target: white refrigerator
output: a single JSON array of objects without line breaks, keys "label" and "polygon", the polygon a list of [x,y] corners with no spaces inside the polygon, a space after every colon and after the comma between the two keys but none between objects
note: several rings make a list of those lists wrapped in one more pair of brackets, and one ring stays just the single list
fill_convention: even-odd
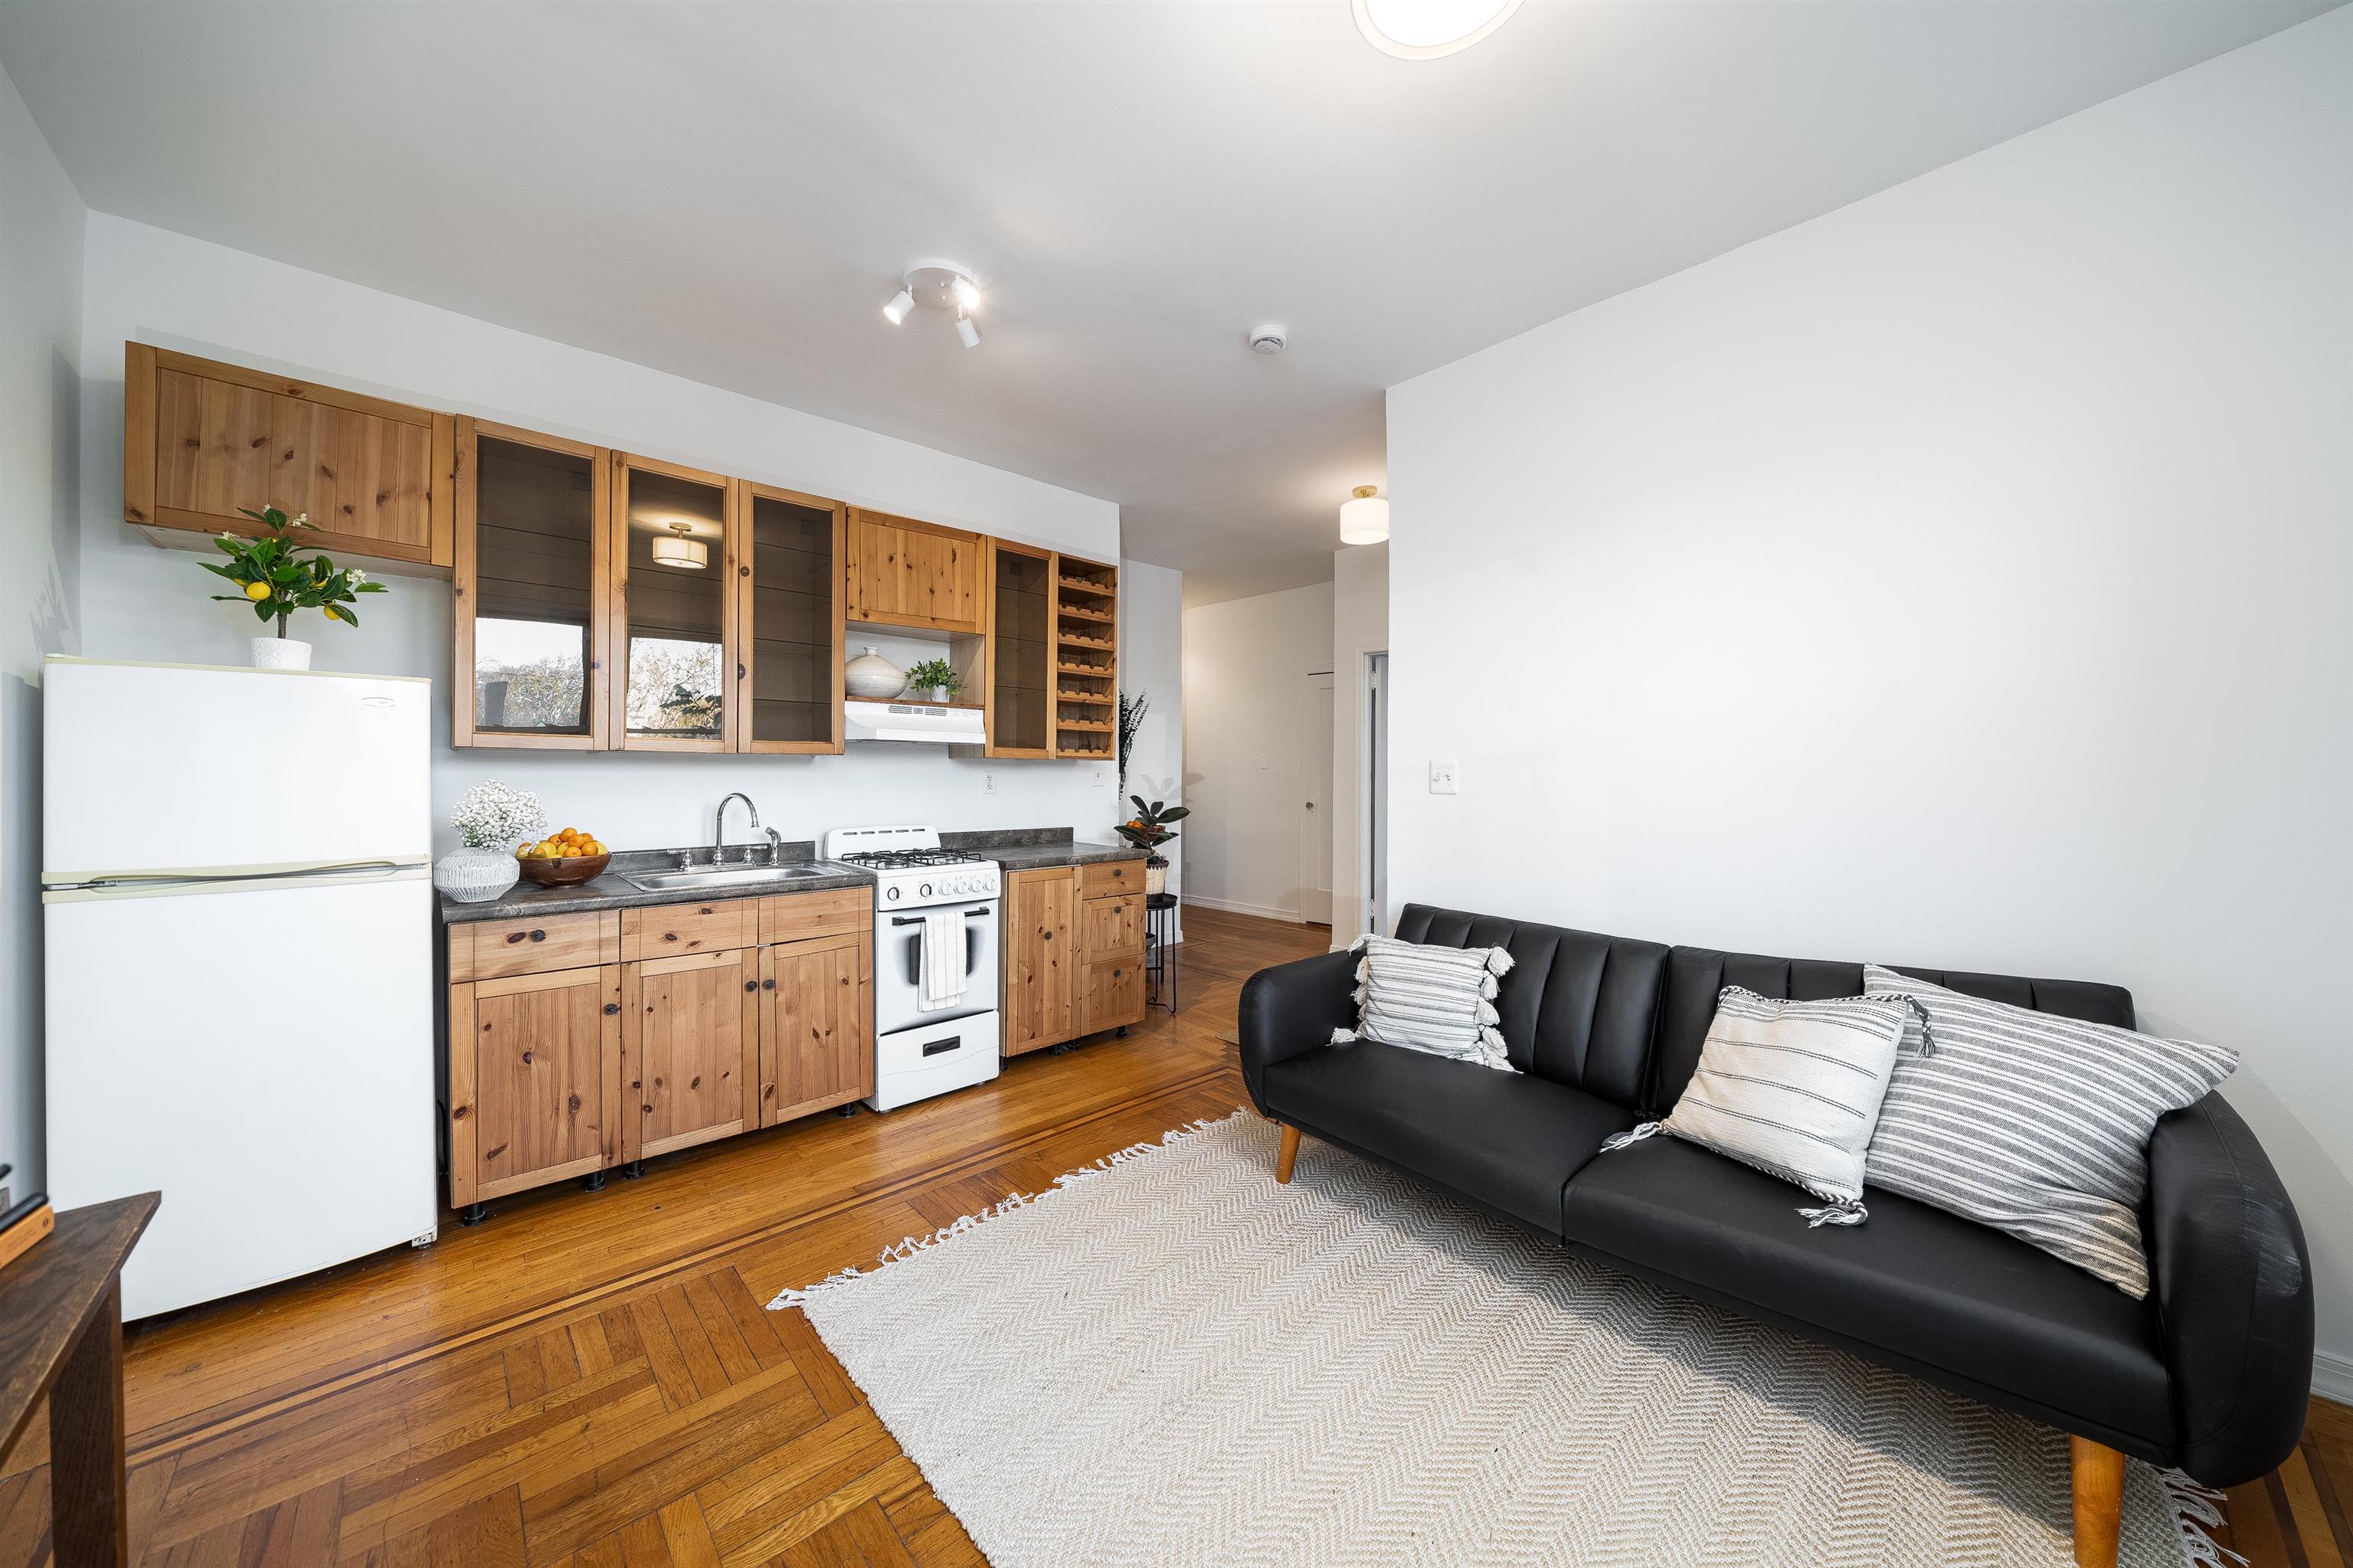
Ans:
[{"label": "white refrigerator", "polygon": [[47,1191],[59,1209],[156,1190],[163,1203],[123,1272],[124,1317],[148,1317],[301,1275],[433,1234],[437,1220],[427,680],[50,658],[44,662],[44,864]]}]

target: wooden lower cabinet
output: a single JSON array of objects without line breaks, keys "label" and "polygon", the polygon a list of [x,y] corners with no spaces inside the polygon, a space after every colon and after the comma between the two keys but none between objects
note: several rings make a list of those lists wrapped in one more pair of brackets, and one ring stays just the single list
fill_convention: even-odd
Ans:
[{"label": "wooden lower cabinet", "polygon": [[450,986],[449,1127],[452,1202],[459,1207],[575,1175],[589,1174],[619,1161],[626,1125],[621,1069],[621,967],[604,965],[472,981]]},{"label": "wooden lower cabinet", "polygon": [[625,1085],[635,1102],[624,1122],[621,1159],[630,1161],[746,1131],[760,1124],[754,1089],[759,1072],[761,949],[744,948],[630,962],[622,966],[622,1049]]},{"label": "wooden lower cabinet", "polygon": [[1076,884],[1071,867],[1016,872],[1009,876],[1003,903],[1005,965],[1001,1022],[1002,1054],[1008,1056],[1065,1042],[1076,1033],[1076,996],[1080,968],[1076,942]]},{"label": "wooden lower cabinet", "polygon": [[760,950],[759,1004],[760,1123],[768,1126],[860,1099],[873,1094],[875,1065],[871,1030],[872,938],[871,921],[866,929],[771,946]]},{"label": "wooden lower cabinet", "polygon": [[860,887],[739,901],[450,925],[448,931],[449,1198],[457,1208],[845,1105],[873,1093],[871,891]]},{"label": "wooden lower cabinet", "polygon": [[1100,866],[1044,868],[1010,874],[1005,898],[1003,1053],[1011,1056],[1141,1021],[1144,1015],[1143,973],[1145,916],[1144,895],[1124,891],[1125,879],[1103,876]]}]

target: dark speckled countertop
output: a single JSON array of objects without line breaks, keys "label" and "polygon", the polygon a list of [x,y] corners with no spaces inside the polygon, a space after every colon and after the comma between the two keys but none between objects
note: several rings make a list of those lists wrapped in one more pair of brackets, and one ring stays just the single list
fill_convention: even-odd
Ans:
[{"label": "dark speckled countertop", "polygon": [[[781,863],[807,865],[823,874],[778,883],[750,882],[742,888],[641,889],[624,879],[625,872],[674,870],[681,853],[707,860],[709,849],[616,852],[607,871],[586,884],[565,887],[543,886],[523,879],[496,900],[464,904],[444,895],[438,899],[441,919],[448,923],[520,918],[725,898],[783,895],[871,885],[874,876],[855,866],[816,859],[813,842],[787,842],[779,853]],[[942,845],[994,860],[1006,871],[1146,859],[1145,851],[1126,843],[1078,841],[1071,828],[942,832]],[[754,851],[762,864],[766,852]]]}]

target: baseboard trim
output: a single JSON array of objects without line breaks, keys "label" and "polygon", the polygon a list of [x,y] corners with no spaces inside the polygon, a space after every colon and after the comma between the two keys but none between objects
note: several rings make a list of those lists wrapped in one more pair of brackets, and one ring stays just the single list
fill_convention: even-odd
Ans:
[{"label": "baseboard trim", "polygon": [[2353,1406],[2353,1360],[2316,1350],[2313,1372],[2313,1392],[2337,1403]]},{"label": "baseboard trim", "polygon": [[1293,911],[1236,901],[1219,899],[1187,892],[1182,896],[1183,902],[1225,912],[1238,913],[1292,923],[1303,923],[1299,915]]}]

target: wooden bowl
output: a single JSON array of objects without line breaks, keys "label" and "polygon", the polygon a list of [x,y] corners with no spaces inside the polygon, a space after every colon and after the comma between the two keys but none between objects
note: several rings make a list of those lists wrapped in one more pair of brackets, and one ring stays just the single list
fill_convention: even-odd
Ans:
[{"label": "wooden bowl", "polygon": [[606,870],[612,857],[607,853],[561,859],[522,859],[518,861],[523,877],[539,885],[552,886],[575,885],[591,880]]}]

